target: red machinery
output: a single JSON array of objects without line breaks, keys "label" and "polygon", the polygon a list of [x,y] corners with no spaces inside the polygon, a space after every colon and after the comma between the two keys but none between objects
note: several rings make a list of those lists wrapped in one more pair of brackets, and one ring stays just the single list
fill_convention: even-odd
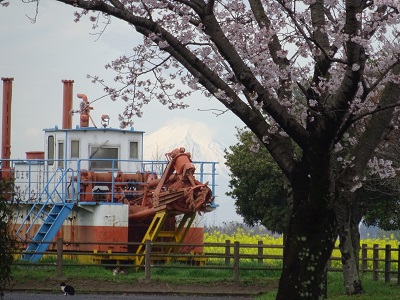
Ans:
[{"label": "red machinery", "polygon": [[[178,148],[165,155],[168,162],[160,179],[155,173],[144,173],[126,174],[119,172],[116,177],[112,179],[112,173],[81,172],[80,181],[80,201],[109,201],[129,204],[129,228],[134,229],[129,231],[129,241],[138,242],[146,240],[181,243],[185,241],[196,244],[203,244],[203,228],[190,228],[196,213],[206,212],[213,200],[212,192],[207,183],[203,184],[194,178],[195,168],[190,157],[190,153],[185,152],[185,148]],[[184,252],[202,253],[203,250],[201,246],[170,248],[165,253],[170,253],[175,251]],[[143,245],[129,250],[143,255],[144,250]],[[143,256],[138,256],[138,264],[142,262]],[[103,186],[103,192],[94,187]],[[182,215],[179,221],[174,217],[178,215]]]},{"label": "red machinery", "polygon": [[[113,180],[112,173],[100,173],[96,172],[82,171],[80,175],[80,201],[86,202],[98,200],[112,202],[121,202],[130,204],[129,213],[129,219],[142,219],[151,218],[160,210],[173,211],[178,214],[182,214],[194,212],[205,212],[207,204],[211,204],[213,199],[211,189],[206,185],[196,180],[194,176],[195,168],[190,157],[190,153],[185,152],[185,148],[178,148],[169,153],[165,154],[168,161],[167,165],[161,178],[157,178],[157,175],[153,173],[147,173],[125,174],[120,171]],[[99,186],[103,186],[107,188],[107,192],[103,192],[99,189],[94,189]]]},{"label": "red machinery", "polygon": [[144,188],[141,203],[133,202],[129,208],[129,219],[136,219],[150,217],[154,216],[157,211],[165,210],[168,211],[175,211],[179,213],[205,212],[207,204],[212,204],[212,190],[206,185],[209,183],[203,184],[195,179],[194,174],[195,168],[190,158],[190,153],[186,153],[184,148],[178,148],[166,154],[168,163],[161,178],[150,181]]}]

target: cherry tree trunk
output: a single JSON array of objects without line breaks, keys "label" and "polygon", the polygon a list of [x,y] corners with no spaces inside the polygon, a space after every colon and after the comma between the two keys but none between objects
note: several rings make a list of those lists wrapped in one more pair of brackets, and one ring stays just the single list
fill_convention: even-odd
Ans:
[{"label": "cherry tree trunk", "polygon": [[353,244],[350,227],[342,227],[342,226],[348,224],[341,224],[340,237],[340,248],[342,259],[343,276],[346,294],[350,295],[354,295],[363,293],[362,283],[359,276],[358,263],[358,256],[356,256],[356,250],[353,246]]},{"label": "cherry tree trunk", "polygon": [[358,213],[351,209],[350,210],[349,204],[344,203],[340,204],[340,208],[336,207],[337,218],[338,222],[338,231],[340,243],[339,247],[341,252],[344,284],[347,295],[356,295],[364,292],[359,274],[359,262],[360,240],[358,225],[360,221],[361,217],[357,216]]},{"label": "cherry tree trunk", "polygon": [[336,225],[334,213],[331,209],[320,210],[303,208],[297,211],[292,218],[290,228],[286,240],[282,274],[280,280],[278,294],[276,299],[280,299],[285,300],[290,299],[294,300],[299,299],[326,299],[326,287],[325,283],[327,262],[331,255],[334,245],[336,233]]}]

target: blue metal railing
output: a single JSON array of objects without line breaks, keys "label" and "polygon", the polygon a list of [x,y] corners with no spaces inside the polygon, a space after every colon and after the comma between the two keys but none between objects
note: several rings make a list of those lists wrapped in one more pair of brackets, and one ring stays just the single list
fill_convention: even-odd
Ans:
[{"label": "blue metal railing", "polygon": [[[34,204],[39,199],[46,199],[55,196],[63,202],[69,201],[71,202],[79,201],[82,192],[78,189],[81,185],[81,171],[92,171],[100,173],[109,173],[113,174],[110,181],[102,184],[110,186],[108,193],[111,194],[111,199],[114,199],[115,176],[119,172],[126,174],[134,174],[138,172],[146,173],[147,172],[156,173],[160,178],[169,161],[143,160],[84,159],[70,159],[68,160],[62,160],[64,167],[69,167],[66,169],[56,168],[57,160],[50,160],[54,163],[49,164],[49,160],[10,160],[11,172],[15,180],[15,195],[12,201],[18,203]],[[211,162],[193,161],[196,169],[194,175],[196,179],[203,183],[208,182],[208,185],[212,191],[213,196],[216,196],[216,168],[217,162]],[[90,169],[90,163],[93,161],[104,161],[109,162],[110,168],[102,168]]]},{"label": "blue metal railing", "polygon": [[[57,169],[49,178],[42,191],[38,195],[28,213],[23,220],[22,223],[17,230],[16,234],[20,239],[24,240],[27,238],[33,238],[29,234],[36,224],[40,218],[43,222],[48,216],[48,211],[45,210],[49,205],[53,205],[57,203],[61,203],[65,204],[67,199],[66,194],[64,190],[64,184],[65,180],[69,175],[73,177],[74,171],[71,169],[62,170],[64,169]],[[23,232],[22,228],[29,222],[28,228],[24,231],[27,235],[26,237],[20,236],[20,232]],[[59,191],[60,184],[62,188],[60,192]],[[28,181],[28,187],[30,184]]]}]

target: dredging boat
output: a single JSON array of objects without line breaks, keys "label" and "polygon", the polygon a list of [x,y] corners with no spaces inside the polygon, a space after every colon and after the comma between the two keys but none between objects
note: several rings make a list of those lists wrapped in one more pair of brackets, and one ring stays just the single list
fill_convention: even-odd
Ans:
[{"label": "dredging boat", "polygon": [[118,129],[109,127],[109,115],[101,115],[101,127],[89,126],[93,120],[90,113],[93,108],[85,94],[76,94],[80,100],[79,109],[79,125],[72,129],[73,91],[73,80],[62,80],[63,85],[62,126],[44,129],[44,149],[40,151],[26,151],[25,159],[13,159],[10,154],[11,136],[11,110],[13,78],[2,78],[3,84],[2,144],[0,176],[2,180],[10,178],[14,179],[14,190],[10,193],[8,202],[13,208],[14,214],[13,219],[14,229],[19,240],[27,246],[21,257],[22,260],[36,262],[40,260],[44,252],[55,250],[55,240],[62,238],[64,251],[96,252],[96,257],[85,256],[85,260],[102,261],[112,259],[112,254],[118,253],[118,260],[124,260],[123,253],[136,254],[142,258],[146,248],[133,243],[142,243],[146,240],[178,243],[185,244],[185,247],[167,247],[165,251],[177,251],[181,253],[201,254],[204,230],[203,224],[198,216],[216,209],[215,196],[216,162],[194,162],[184,147],[178,147],[165,154],[165,160],[152,161],[143,159],[143,140],[144,132],[131,129]]}]

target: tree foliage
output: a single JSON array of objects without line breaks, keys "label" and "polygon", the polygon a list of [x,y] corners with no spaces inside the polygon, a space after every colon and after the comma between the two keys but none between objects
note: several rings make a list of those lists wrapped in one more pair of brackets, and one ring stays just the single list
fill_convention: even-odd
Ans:
[{"label": "tree foliage", "polygon": [[[237,213],[242,216],[246,224],[252,226],[261,224],[273,232],[282,233],[287,229],[289,216],[288,202],[286,201],[288,196],[287,187],[285,187],[285,178],[281,171],[266,149],[261,146],[250,131],[242,129],[238,129],[237,137],[239,141],[236,145],[229,147],[229,151],[225,149],[226,164],[230,171],[230,186],[231,190],[226,194],[234,199],[237,209]],[[250,149],[254,148],[255,142],[258,147],[252,151]]]},{"label": "tree foliage", "polygon": [[[234,199],[237,207],[237,213],[243,217],[246,224],[252,226],[259,224],[274,232],[284,233],[288,223],[290,208],[290,203],[287,198],[290,187],[285,185],[286,179],[266,149],[262,148],[258,141],[250,131],[243,129],[238,129],[237,135],[238,143],[225,150],[226,164],[230,171],[230,190],[226,194]],[[356,193],[356,197],[359,199],[362,221],[367,226],[375,226],[384,231],[398,231],[400,227],[400,203],[399,176],[382,178],[375,174],[366,178],[362,186]],[[391,160],[394,169],[398,170],[399,142],[395,137],[390,139],[391,146],[386,148],[385,153],[378,153],[381,159]]]},{"label": "tree foliage", "polygon": [[369,176],[361,189],[357,193],[357,199],[359,197],[360,207],[363,211],[363,221],[366,226],[376,226],[385,231],[398,231],[400,228],[400,178],[399,174],[400,166],[400,135],[398,131],[390,127],[390,132],[382,142],[380,147],[377,150],[377,154],[380,159],[382,164],[390,162],[391,168],[393,172],[392,176],[380,176],[376,174]]},{"label": "tree foliage", "polygon": [[12,214],[12,210],[10,206],[7,206],[7,201],[9,198],[13,189],[13,181],[9,179],[5,180],[0,180],[0,297],[2,298],[4,295],[4,291],[6,287],[9,283],[11,278],[11,266],[13,262],[13,256],[15,248],[15,237],[11,230]]},{"label": "tree foliage", "polygon": [[395,231],[400,230],[400,196],[398,179],[387,179],[383,180],[379,178],[374,178],[376,179],[369,182],[357,193],[357,197],[361,198],[362,207],[364,212],[363,223],[367,226],[375,226],[385,231]]}]

